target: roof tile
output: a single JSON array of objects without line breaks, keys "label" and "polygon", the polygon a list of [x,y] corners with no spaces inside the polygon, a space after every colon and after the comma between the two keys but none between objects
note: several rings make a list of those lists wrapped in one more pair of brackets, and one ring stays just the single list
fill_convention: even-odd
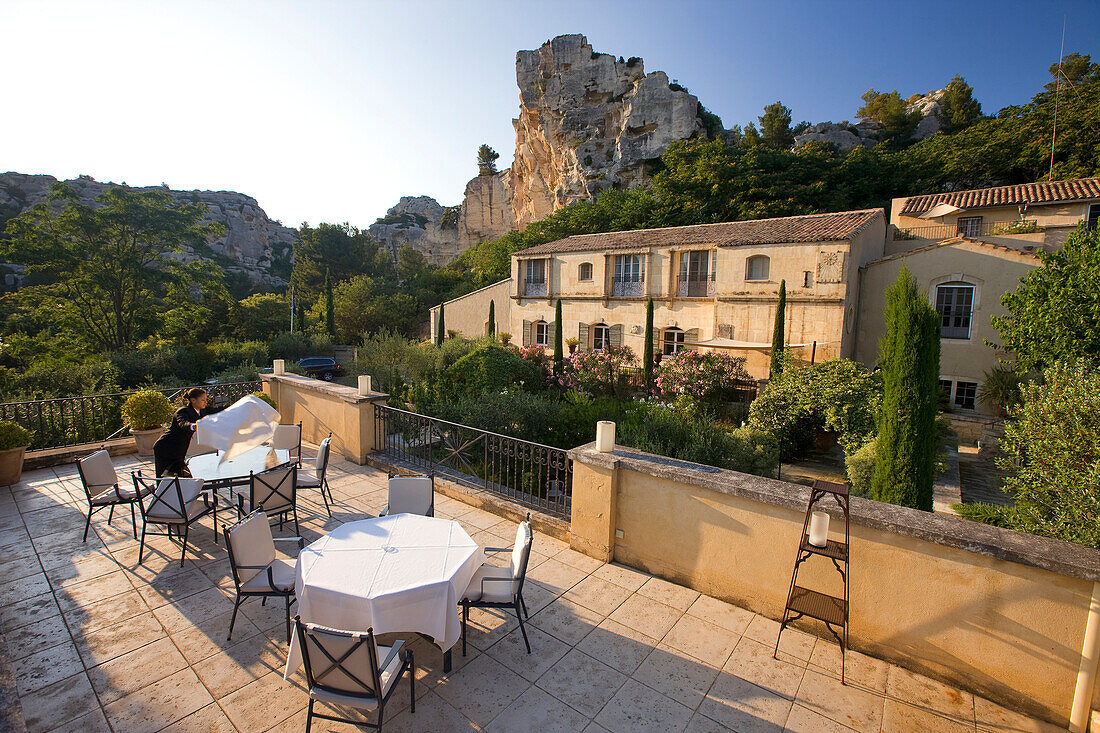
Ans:
[{"label": "roof tile", "polygon": [[1100,178],[1088,178],[1062,181],[1042,182],[908,197],[900,212],[900,216],[917,216],[939,204],[944,203],[964,209],[993,206],[1062,202],[1100,198]]}]

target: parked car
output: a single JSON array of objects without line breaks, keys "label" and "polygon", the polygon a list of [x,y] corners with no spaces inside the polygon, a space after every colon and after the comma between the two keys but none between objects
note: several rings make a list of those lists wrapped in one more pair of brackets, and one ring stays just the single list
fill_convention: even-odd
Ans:
[{"label": "parked car", "polygon": [[322,379],[326,381],[332,381],[335,377],[340,376],[343,372],[342,368],[333,357],[308,357],[301,359],[298,363],[298,367],[308,376]]}]

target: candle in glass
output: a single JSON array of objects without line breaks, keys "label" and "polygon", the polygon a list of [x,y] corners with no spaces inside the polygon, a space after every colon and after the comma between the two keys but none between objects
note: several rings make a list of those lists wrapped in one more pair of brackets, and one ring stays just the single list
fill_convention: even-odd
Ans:
[{"label": "candle in glass", "polygon": [[811,516],[811,520],[809,530],[809,543],[817,547],[826,547],[828,538],[828,530],[830,517],[829,514],[823,511],[814,511]]}]

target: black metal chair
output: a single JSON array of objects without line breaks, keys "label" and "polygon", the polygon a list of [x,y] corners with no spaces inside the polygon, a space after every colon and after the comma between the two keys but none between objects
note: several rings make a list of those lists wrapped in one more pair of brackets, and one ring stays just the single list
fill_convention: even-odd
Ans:
[{"label": "black metal chair", "polygon": [[243,492],[238,495],[238,515],[242,517],[258,509],[262,509],[270,517],[278,516],[280,531],[289,515],[293,515],[295,535],[300,535],[296,505],[297,466],[293,461],[258,473],[250,473],[249,485],[247,497]]},{"label": "black metal chair", "polygon": [[129,505],[131,513],[133,536],[137,539],[135,504],[142,498],[136,485],[134,490],[119,486],[119,479],[107,450],[99,450],[77,461],[78,472],[88,501],[88,513],[82,542],[86,542],[93,513],[104,508],[109,508],[108,525],[113,521],[113,511],[116,506]]},{"label": "black metal chair", "polygon": [[330,507],[331,491],[326,478],[327,466],[329,460],[331,440],[331,433],[319,445],[313,468],[300,471],[296,477],[296,488],[318,488],[320,492],[325,505],[326,511],[330,517],[332,516]]},{"label": "black metal chair", "polygon": [[[295,616],[295,627],[304,662],[310,699],[307,713],[306,732],[310,732],[313,717],[381,730],[384,717],[384,708],[402,675],[409,672],[410,712],[415,713],[415,674],[413,652],[399,640],[393,647],[377,646],[372,628],[364,634],[334,630],[305,623]],[[313,710],[317,700],[332,706],[341,706],[367,711],[377,709],[378,719],[376,723],[321,714]]]},{"label": "black metal chair", "polygon": [[301,551],[304,542],[302,537],[284,538],[273,538],[268,518],[262,510],[257,510],[236,524],[223,530],[231,566],[232,575],[237,595],[226,640],[230,641],[238,609],[247,597],[262,597],[264,604],[269,597],[280,597],[285,600],[287,642],[291,641],[290,605],[295,601],[296,566],[276,556],[274,541],[294,541]]},{"label": "black metal chair", "polygon": [[524,624],[524,618],[529,616],[522,596],[522,592],[533,539],[529,513],[527,519],[518,526],[515,544],[512,548],[484,548],[487,553],[511,551],[511,563],[506,567],[498,567],[486,563],[479,568],[472,579],[460,602],[462,609],[462,653],[466,657],[467,647],[467,630],[470,608],[513,608],[529,655],[531,650]]},{"label": "black metal chair", "polygon": [[396,476],[389,473],[388,486],[388,502],[379,515],[380,517],[393,514],[406,513],[434,517],[434,473],[430,474],[411,476]]},{"label": "black metal chair", "polygon": [[[176,476],[153,479],[135,474],[133,478],[136,492],[141,493],[150,501],[139,501],[144,522],[139,549],[139,565],[142,561],[146,533],[180,537],[182,542],[181,567],[184,565],[190,526],[205,516],[212,513],[214,522],[214,542],[218,543],[217,528],[218,497],[215,493],[202,491],[203,480],[194,478],[183,478]],[[165,526],[166,532],[147,532],[150,524]]]}]

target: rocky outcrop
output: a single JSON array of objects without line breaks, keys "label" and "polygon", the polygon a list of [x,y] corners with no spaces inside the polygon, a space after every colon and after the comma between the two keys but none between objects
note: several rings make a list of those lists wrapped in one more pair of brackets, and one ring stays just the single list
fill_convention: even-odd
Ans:
[{"label": "rocky outcrop", "polygon": [[[842,153],[860,146],[872,146],[881,142],[882,125],[869,119],[856,124],[825,122],[814,125],[795,137],[795,149],[810,142],[821,142],[833,145]],[[938,115],[945,90],[941,89],[912,97],[907,103],[906,112],[911,113],[916,112],[920,114],[920,119],[912,135],[913,139],[918,140],[930,137],[941,129],[942,125]]]},{"label": "rocky outcrop", "polygon": [[663,71],[645,75],[642,59],[632,58],[627,61],[594,51],[582,34],[556,37],[535,51],[521,51],[516,55],[517,81],[520,91],[520,114],[513,122],[516,132],[516,150],[511,172],[511,206],[517,227],[521,227],[575,201],[592,198],[608,187],[624,188],[648,181],[647,162],[659,157],[672,142],[703,134],[698,99],[676,85],[671,85]]},{"label": "rocky outcrop", "polygon": [[[200,203],[207,205],[206,221],[218,222],[225,227],[223,233],[207,242],[211,252],[188,251],[182,254],[181,259],[188,260],[197,258],[215,260],[228,272],[243,273],[254,283],[274,287],[284,286],[293,260],[293,245],[298,239],[297,232],[270,219],[254,199],[240,193],[215,191],[178,191],[169,189],[169,193],[179,202]],[[5,220],[46,199],[50,188],[58,179],[47,175],[32,175],[8,172],[0,175],[0,220]],[[65,182],[74,188],[83,203],[95,205],[96,197],[112,184],[97,182],[87,176]]]},{"label": "rocky outcrop", "polygon": [[917,112],[921,113],[921,118],[913,134],[913,138],[918,140],[930,137],[941,130],[942,124],[938,114],[941,108],[940,103],[947,89],[940,89],[915,98],[911,98],[907,106],[907,112]]}]

